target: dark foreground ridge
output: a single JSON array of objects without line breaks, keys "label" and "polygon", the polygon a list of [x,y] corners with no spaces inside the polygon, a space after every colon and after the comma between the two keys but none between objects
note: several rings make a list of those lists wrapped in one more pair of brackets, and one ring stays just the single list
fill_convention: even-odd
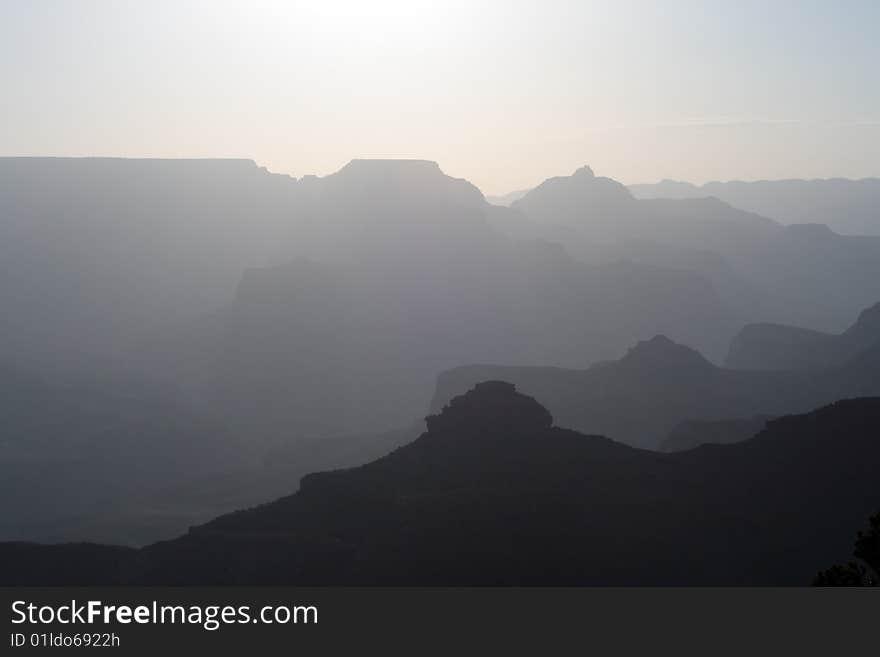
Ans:
[{"label": "dark foreground ridge", "polygon": [[428,430],[410,444],[362,467],[305,476],[298,493],[265,505],[219,517],[181,537],[136,551],[89,545],[40,546],[20,543],[0,545],[0,581],[4,584],[98,584],[501,585],[807,585],[818,570],[848,558],[852,534],[880,505],[876,476],[880,463],[880,397],[841,401],[809,413],[772,420],[755,438],[733,445],[709,445],[673,454],[650,452],[553,426],[548,411],[508,383],[492,381],[479,384],[428,419]]}]

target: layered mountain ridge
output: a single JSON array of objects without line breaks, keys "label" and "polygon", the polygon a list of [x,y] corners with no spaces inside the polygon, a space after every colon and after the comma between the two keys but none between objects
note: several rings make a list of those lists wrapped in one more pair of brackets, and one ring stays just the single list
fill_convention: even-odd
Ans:
[{"label": "layered mountain ridge", "polygon": [[[449,400],[482,380],[499,379],[513,382],[523,393],[533,396],[548,409],[561,425],[583,432],[606,435],[621,442],[642,448],[659,449],[670,433],[686,421],[702,421],[704,428],[712,428],[712,423],[802,412],[844,398],[880,395],[880,381],[872,371],[879,362],[880,350],[866,351],[843,365],[817,373],[789,371],[747,371],[719,367],[709,362],[698,353],[663,336],[658,336],[634,346],[620,359],[598,363],[584,370],[563,368],[490,365],[474,365],[457,368],[439,374],[431,408],[435,413]],[[699,442],[713,442],[712,433],[706,431]],[[744,439],[752,434],[739,432],[733,434]]]},{"label": "layered mountain ridge", "polygon": [[[328,177],[272,175],[251,161],[5,158],[0,160],[0,358],[25,374],[5,376],[2,387],[17,433],[0,446],[5,482],[23,482],[50,471],[59,508],[49,509],[49,488],[39,504],[6,514],[5,536],[90,538],[138,544],[229,508],[276,496],[306,471],[354,464],[415,436],[438,374],[483,361],[526,366],[479,372],[478,380],[442,375],[438,388],[453,396],[484,379],[509,379],[543,403],[563,425],[653,449],[680,423],[733,421],[800,411],[844,397],[873,394],[875,353],[868,348],[808,379],[804,372],[740,375],[714,365],[723,360],[731,337],[747,323],[776,322],[840,333],[858,310],[876,301],[880,241],[842,236],[821,226],[785,226],[714,199],[640,201],[620,184],[583,167],[570,176],[552,178],[509,208],[492,206],[471,183],[445,174],[435,162],[355,160]],[[97,507],[78,517],[94,488],[78,491],[66,446],[80,444],[93,461],[111,464],[107,476],[138,517],[106,526]],[[169,462],[168,437],[190,429],[198,445],[222,443],[222,463],[187,479]],[[142,495],[136,462],[119,458],[125,444],[144,456],[158,484]],[[663,335],[636,347],[619,362],[606,362],[649,335]],[[150,420],[159,411],[173,426]],[[177,515],[167,504],[186,499]],[[125,434],[116,444],[106,432]]]},{"label": "layered mountain ridge", "polygon": [[838,335],[797,327],[767,323],[747,325],[736,335],[731,343],[726,362],[727,367],[743,369],[784,370],[810,370],[817,371],[842,365],[862,352],[880,343],[880,302],[862,311],[853,325]]}]

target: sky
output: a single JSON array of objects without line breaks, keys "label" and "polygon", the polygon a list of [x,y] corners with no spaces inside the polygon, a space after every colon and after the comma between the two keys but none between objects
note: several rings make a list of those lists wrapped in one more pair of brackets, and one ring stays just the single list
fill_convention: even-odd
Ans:
[{"label": "sky", "polygon": [[880,176],[879,1],[743,0],[568,1],[392,0],[248,1],[0,0],[0,155],[167,157],[246,157],[273,171],[296,175],[332,173],[353,158],[398,157],[436,160],[447,174],[468,179],[490,195],[532,186],[551,175],[567,175],[582,165],[628,184],[670,178],[701,183],[710,180]]}]

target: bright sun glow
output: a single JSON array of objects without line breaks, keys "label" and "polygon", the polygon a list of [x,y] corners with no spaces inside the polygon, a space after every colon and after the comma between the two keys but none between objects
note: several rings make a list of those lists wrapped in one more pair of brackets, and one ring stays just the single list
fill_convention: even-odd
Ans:
[{"label": "bright sun glow", "polygon": [[264,21],[268,15],[275,28],[296,29],[297,33],[305,32],[324,48],[333,46],[345,52],[366,47],[381,51],[432,40],[436,35],[444,33],[451,28],[455,20],[466,20],[476,12],[465,3],[441,3],[424,0],[376,0],[369,2],[354,0],[324,0],[312,2],[293,3],[280,1],[271,3],[269,12],[256,14],[246,10],[243,18]]}]

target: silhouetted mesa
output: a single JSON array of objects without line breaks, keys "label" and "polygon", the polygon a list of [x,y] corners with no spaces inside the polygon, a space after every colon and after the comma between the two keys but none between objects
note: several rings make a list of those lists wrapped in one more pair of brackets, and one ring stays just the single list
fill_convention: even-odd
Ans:
[{"label": "silhouetted mesa", "polygon": [[473,436],[497,435],[503,432],[509,435],[537,433],[549,429],[552,423],[550,413],[533,399],[515,392],[515,385],[501,381],[486,381],[478,384],[467,394],[453,398],[441,413],[426,417],[428,433],[447,435],[453,439],[461,439]]}]

